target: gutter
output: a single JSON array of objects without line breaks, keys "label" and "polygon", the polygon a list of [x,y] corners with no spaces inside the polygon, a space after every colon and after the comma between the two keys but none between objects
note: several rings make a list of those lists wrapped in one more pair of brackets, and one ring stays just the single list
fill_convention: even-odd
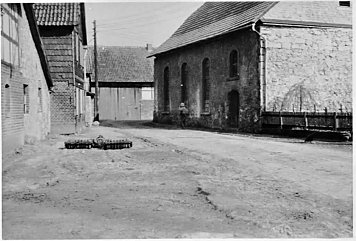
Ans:
[{"label": "gutter", "polygon": [[80,3],[80,10],[82,30],[83,40],[83,45],[87,45],[87,38],[86,23],[85,8],[84,3]]},{"label": "gutter", "polygon": [[30,3],[23,3],[23,5],[29,25],[30,30],[32,38],[35,44],[35,46],[39,56],[42,69],[47,83],[48,88],[52,93],[53,84],[53,80],[52,80],[48,66],[48,61],[44,51],[43,45],[40,36],[39,31],[34,14],[32,4]]},{"label": "gutter", "polygon": [[260,50],[259,59],[260,79],[260,83],[262,83],[261,95],[262,97],[262,103],[263,111],[266,111],[266,86],[267,88],[266,81],[266,37],[256,30],[255,25],[256,27],[256,23],[255,21],[252,25],[252,31],[256,32],[259,35],[260,39]]},{"label": "gutter", "polygon": [[[163,55],[168,54],[175,51],[180,50],[180,49],[189,47],[193,45],[199,44],[203,42],[207,42],[215,40],[221,38],[225,37],[224,36],[243,29],[248,29],[251,25],[251,23],[248,23],[244,25],[230,30],[225,32],[210,36],[207,36],[202,39],[191,42],[185,43],[179,46],[171,48],[157,52],[155,50],[149,54],[146,58],[156,57],[160,55]],[[156,49],[157,50],[159,47]]]},{"label": "gutter", "polygon": [[87,69],[86,65],[87,59],[87,52],[88,50],[86,44],[84,47],[83,45],[84,52],[85,50],[83,58],[84,77],[83,79],[84,81],[84,89],[85,91],[89,91],[89,89],[87,89],[86,75]]}]

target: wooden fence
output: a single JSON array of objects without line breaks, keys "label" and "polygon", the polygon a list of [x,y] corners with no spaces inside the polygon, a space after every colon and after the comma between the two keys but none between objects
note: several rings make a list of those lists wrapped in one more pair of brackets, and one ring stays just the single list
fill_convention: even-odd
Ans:
[{"label": "wooden fence", "polygon": [[296,129],[319,130],[348,131],[352,131],[352,112],[336,112],[332,113],[324,112],[262,112],[262,128],[268,128],[291,129]]}]

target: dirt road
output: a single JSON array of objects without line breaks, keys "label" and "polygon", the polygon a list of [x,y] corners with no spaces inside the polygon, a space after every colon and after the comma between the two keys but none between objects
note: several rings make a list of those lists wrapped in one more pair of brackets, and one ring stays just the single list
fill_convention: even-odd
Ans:
[{"label": "dirt road", "polygon": [[[300,140],[236,134],[226,134],[170,128],[160,128],[139,124],[129,125],[118,122],[106,122],[107,127],[93,127],[87,133],[75,136],[51,136],[47,141],[24,147],[19,153],[3,156],[3,239],[52,239],[155,238],[243,238],[300,237],[311,238],[352,237],[352,146],[326,143],[304,143]],[[75,138],[95,138],[100,134],[107,138],[130,138],[133,142],[133,148],[118,150],[74,150],[64,149],[63,141]]]}]

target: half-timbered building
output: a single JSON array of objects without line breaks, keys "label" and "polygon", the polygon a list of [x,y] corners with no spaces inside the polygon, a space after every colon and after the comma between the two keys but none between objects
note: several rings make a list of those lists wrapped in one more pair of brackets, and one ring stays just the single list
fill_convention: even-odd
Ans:
[{"label": "half-timbered building", "polygon": [[54,84],[51,102],[51,132],[63,134],[79,132],[85,127],[85,96],[86,96],[84,72],[84,48],[87,44],[84,3],[74,3],[37,3],[33,6],[37,20],[41,37],[44,44],[45,50],[49,63],[51,76],[53,80]]},{"label": "half-timbered building", "polygon": [[2,127],[2,152],[7,153],[21,146],[25,143],[32,143],[38,140],[43,140],[50,131],[50,91],[53,85],[51,77],[49,73],[48,64],[36,23],[31,4],[8,3],[6,4],[1,4],[1,101]]}]

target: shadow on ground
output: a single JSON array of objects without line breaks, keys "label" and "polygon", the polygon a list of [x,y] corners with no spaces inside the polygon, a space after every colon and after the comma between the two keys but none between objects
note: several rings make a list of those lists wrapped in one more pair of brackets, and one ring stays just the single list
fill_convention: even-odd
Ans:
[{"label": "shadow on ground", "polygon": [[[189,127],[184,130],[193,130],[200,131],[211,132],[224,135],[236,135],[248,137],[252,137],[256,138],[263,137],[275,139],[282,140],[289,142],[305,142],[305,138],[309,135],[280,135],[282,134],[252,133],[240,132],[235,129],[230,129],[224,130],[199,127]],[[152,120],[127,120],[123,121],[107,120],[103,120],[100,122],[100,126],[116,128],[123,129],[133,128],[134,129],[152,129],[156,128],[168,130],[178,130],[183,128],[173,124],[165,124],[153,122]],[[350,141],[346,141],[335,136],[335,138],[329,135],[328,137],[316,137],[312,140],[314,141],[333,144],[352,145],[352,138]]]}]

